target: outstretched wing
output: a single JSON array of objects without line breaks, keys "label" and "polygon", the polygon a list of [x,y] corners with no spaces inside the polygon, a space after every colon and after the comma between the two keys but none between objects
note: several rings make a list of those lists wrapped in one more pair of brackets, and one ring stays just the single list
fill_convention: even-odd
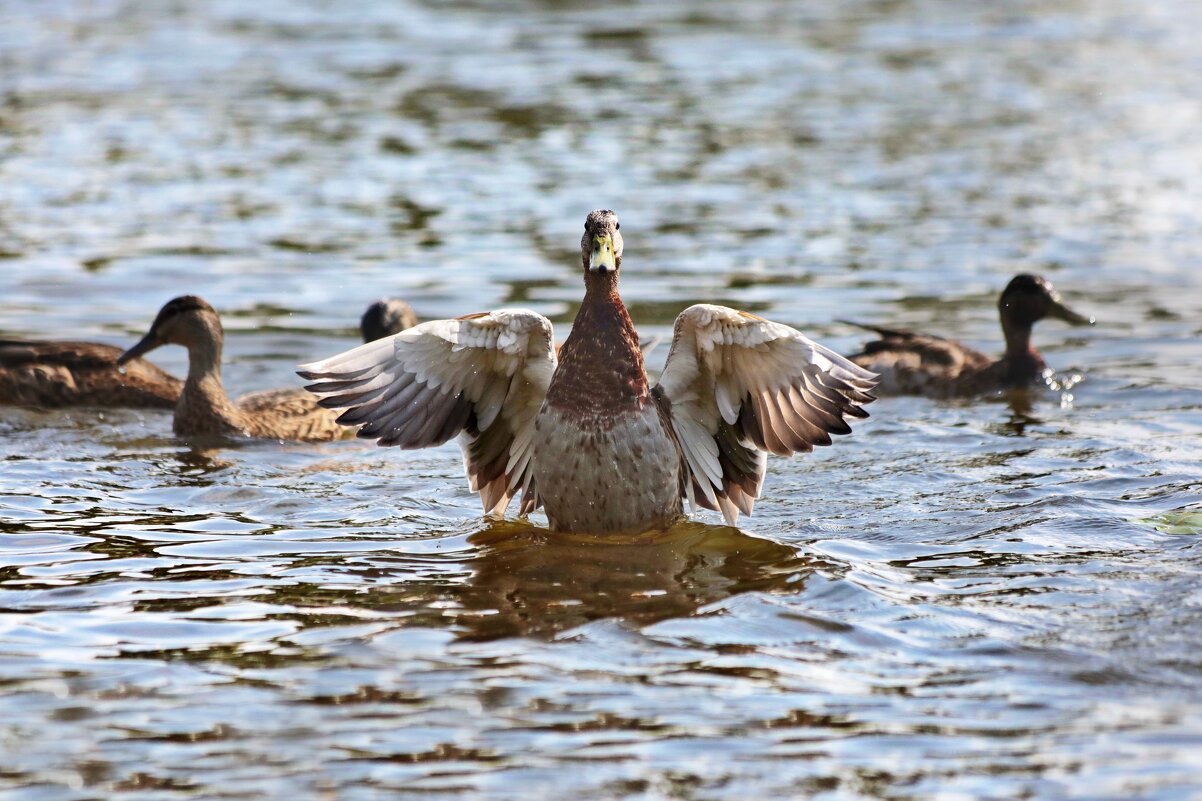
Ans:
[{"label": "outstretched wing", "polygon": [[869,416],[861,407],[873,400],[874,375],[789,327],[722,306],[699,304],[686,309],[676,320],[670,353],[654,394],[668,414],[682,451],[686,477],[682,491],[692,505],[721,511],[727,522],[734,525],[740,512],[750,514],[764,479],[767,451],[784,456],[831,443],[830,435],[851,433],[847,418]]},{"label": "outstretched wing", "polygon": [[423,323],[393,336],[363,345],[325,360],[299,366],[299,375],[315,381],[306,388],[318,395],[324,407],[346,409],[337,420],[345,426],[361,426],[357,436],[409,449],[438,445],[459,434],[471,488],[480,494],[486,512],[500,512],[520,489],[523,493],[522,514],[532,511],[539,503],[530,467],[534,420],[544,398],[556,365],[551,322],[543,316],[520,308]]}]

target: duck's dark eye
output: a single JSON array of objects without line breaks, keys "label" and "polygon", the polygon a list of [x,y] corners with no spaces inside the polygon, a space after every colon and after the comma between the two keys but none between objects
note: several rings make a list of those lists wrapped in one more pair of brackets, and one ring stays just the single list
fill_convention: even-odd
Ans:
[{"label": "duck's dark eye", "polygon": [[620,223],[616,223],[615,226],[615,230],[620,230]]}]

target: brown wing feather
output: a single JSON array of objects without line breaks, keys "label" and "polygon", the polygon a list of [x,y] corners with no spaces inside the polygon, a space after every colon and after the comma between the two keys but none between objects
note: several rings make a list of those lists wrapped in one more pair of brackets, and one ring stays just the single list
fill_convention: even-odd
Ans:
[{"label": "brown wing feather", "polygon": [[[726,514],[732,506],[744,514],[750,514],[763,483],[766,471],[766,458],[763,448],[755,444],[749,436],[741,431],[745,424],[757,437],[760,429],[752,422],[745,423],[741,419],[735,426],[719,420],[717,433],[713,436],[718,448],[718,460],[722,475],[722,488],[714,488],[716,503],[710,501],[696,474],[689,469],[687,461],[681,452],[681,497],[692,497],[697,506]],[[656,386],[650,394],[666,420],[671,420],[672,403],[661,386]],[[680,448],[679,438],[674,429],[670,425],[667,428]],[[752,414],[749,404],[744,407],[750,418]]]},{"label": "brown wing feather", "polygon": [[326,441],[340,438],[354,432],[338,425],[335,413],[319,406],[314,397],[306,391],[298,389],[279,389],[250,393],[239,398],[236,404],[250,434],[257,437],[310,441]]},{"label": "brown wing feather", "polygon": [[540,505],[530,467],[534,420],[556,366],[550,321],[538,314],[520,309],[510,309],[426,322],[386,339],[301,367],[299,374],[314,381],[306,388],[321,397],[321,406],[346,410],[337,419],[342,425],[361,426],[358,436],[405,448],[420,448],[443,443],[458,433],[471,488],[479,494],[486,512],[501,513],[510,498],[522,493],[521,512],[526,513]]}]

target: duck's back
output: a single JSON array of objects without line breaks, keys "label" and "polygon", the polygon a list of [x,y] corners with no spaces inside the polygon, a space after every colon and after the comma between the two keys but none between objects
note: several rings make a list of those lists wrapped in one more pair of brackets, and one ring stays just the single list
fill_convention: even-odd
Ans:
[{"label": "duck's back", "polygon": [[173,408],[182,392],[182,381],[143,359],[135,359],[120,368],[116,362],[122,351],[115,347],[96,343],[0,339],[0,403],[45,408],[80,406],[153,408]]},{"label": "duck's back", "polygon": [[311,441],[327,441],[341,438],[354,432],[336,423],[337,413],[319,406],[313,394],[301,389],[279,389],[256,392],[242,396],[235,402],[248,434],[255,437]]},{"label": "duck's back", "polygon": [[985,354],[957,342],[940,337],[907,331],[860,325],[877,333],[881,338],[867,343],[862,352],[850,357],[853,362],[879,375],[879,383],[875,389],[882,394],[913,394],[937,397],[951,397],[971,391],[969,387],[978,383],[977,378],[988,370],[995,361]]}]

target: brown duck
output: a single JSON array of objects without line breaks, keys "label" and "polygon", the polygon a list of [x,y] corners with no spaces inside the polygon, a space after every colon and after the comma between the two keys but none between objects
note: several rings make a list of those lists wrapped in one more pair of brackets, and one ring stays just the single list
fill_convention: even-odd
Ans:
[{"label": "brown duck", "polygon": [[428,447],[458,436],[471,488],[479,494],[486,512],[500,514],[520,492],[522,515],[542,506],[554,530],[597,533],[638,532],[667,525],[683,514],[683,503],[720,511],[731,524],[751,509],[763,486],[767,452],[785,455],[831,443],[831,434],[851,433],[847,418],[868,416],[861,406],[872,400],[873,375],[789,327],[723,306],[697,304],[679,314],[663,374],[655,388],[649,386],[637,333],[617,290],[624,246],[615,212],[602,209],[588,214],[580,247],[585,295],[571,331],[557,356],[550,320],[530,310],[506,309],[423,323],[396,335],[300,368],[325,407],[347,409],[338,419],[343,425],[361,427],[358,436],[405,448]]},{"label": "brown duck", "polygon": [[1068,308],[1048,280],[1039,275],[1019,274],[1011,280],[1000,296],[998,306],[1006,347],[1003,357],[996,359],[955,341],[936,336],[851,322],[850,324],[876,332],[882,338],[867,343],[862,352],[849,358],[859,365],[880,375],[877,390],[883,394],[915,394],[936,397],[957,397],[1031,385],[1042,379],[1048,369],[1044,359],[1031,343],[1032,327],[1040,320],[1050,317],[1076,325],[1089,325],[1094,321]]},{"label": "brown duck", "polygon": [[222,383],[220,367],[224,334],[218,314],[207,302],[197,296],[182,296],[169,301],[160,311],[143,339],[119,357],[118,364],[123,365],[162,345],[177,344],[188,348],[189,372],[175,407],[173,429],[177,435],[190,438],[242,436],[287,440],[320,441],[340,438],[345,431],[336,424],[333,414],[317,405],[310,395],[299,389],[270,390],[246,395],[233,402],[227,396]]},{"label": "brown duck", "polygon": [[[183,381],[142,358],[134,358],[119,366],[120,347],[88,342],[0,339],[0,405],[16,405],[47,409],[82,406],[175,409],[184,385]],[[367,308],[359,324],[365,342],[391,335],[417,324],[417,319],[411,307],[401,299],[381,299]]]}]

